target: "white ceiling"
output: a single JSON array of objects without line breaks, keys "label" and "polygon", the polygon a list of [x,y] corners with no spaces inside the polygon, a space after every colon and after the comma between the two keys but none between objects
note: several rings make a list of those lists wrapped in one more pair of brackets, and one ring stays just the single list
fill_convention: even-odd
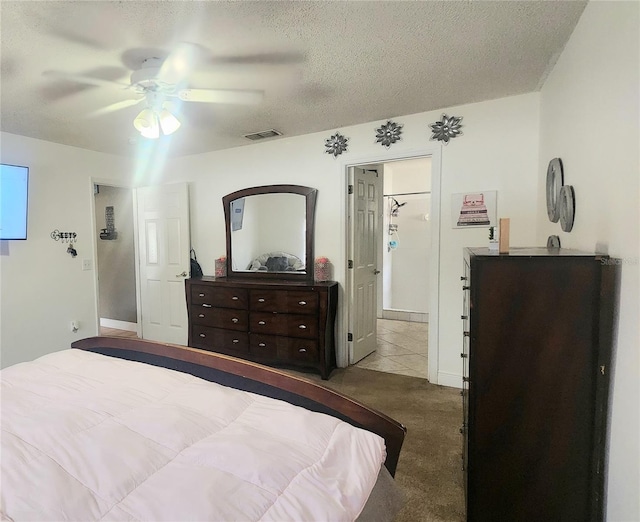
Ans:
[{"label": "white ceiling", "polygon": [[250,144],[243,134],[274,128],[289,137],[323,130],[334,131],[346,126],[538,90],[570,35],[587,2],[579,1],[308,1],[98,1],[0,1],[1,38],[1,65],[0,118],[2,131],[118,155],[133,155],[142,140],[131,124],[141,105],[98,116],[89,116],[92,111],[132,97],[130,92],[116,88],[91,86],[43,75],[44,70],[55,70],[129,83],[129,76],[145,57],[164,57],[182,41],[204,46],[208,57],[189,78],[190,88],[264,89],[266,99],[258,106],[188,103],[174,106],[183,125],[174,135],[164,138],[171,155],[192,154]]}]

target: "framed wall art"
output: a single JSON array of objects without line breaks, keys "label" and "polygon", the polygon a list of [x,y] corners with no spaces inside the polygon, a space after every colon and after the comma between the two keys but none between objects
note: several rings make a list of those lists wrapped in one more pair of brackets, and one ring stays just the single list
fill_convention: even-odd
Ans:
[{"label": "framed wall art", "polygon": [[457,193],[452,195],[451,215],[452,223],[452,228],[486,228],[497,225],[497,191],[471,191],[473,192]]}]

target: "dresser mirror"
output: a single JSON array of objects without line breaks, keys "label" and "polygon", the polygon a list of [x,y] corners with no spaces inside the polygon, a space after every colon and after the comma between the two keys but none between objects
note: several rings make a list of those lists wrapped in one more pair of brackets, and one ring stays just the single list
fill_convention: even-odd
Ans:
[{"label": "dresser mirror", "polygon": [[313,280],[314,220],[317,190],[309,187],[294,185],[269,185],[249,188],[234,192],[223,197],[226,229],[227,275],[235,277]]}]

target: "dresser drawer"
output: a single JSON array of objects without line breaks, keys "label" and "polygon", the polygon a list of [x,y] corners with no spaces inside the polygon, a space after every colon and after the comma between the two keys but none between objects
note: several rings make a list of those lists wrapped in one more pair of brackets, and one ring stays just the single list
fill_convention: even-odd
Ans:
[{"label": "dresser drawer", "polygon": [[237,353],[247,354],[249,350],[249,342],[248,333],[229,330],[198,325],[192,325],[192,346],[198,348],[210,350],[218,352],[230,353],[239,352]]},{"label": "dresser drawer", "polygon": [[262,312],[250,312],[250,333],[259,333],[291,337],[316,338],[318,334],[317,316],[294,314],[285,314]]},{"label": "dresser drawer", "polygon": [[223,287],[213,287],[209,285],[192,285],[191,290],[191,301],[193,305],[207,305],[210,307],[218,307],[238,309],[247,309],[248,303],[248,293],[246,289],[231,288]]},{"label": "dresser drawer", "polygon": [[206,303],[201,305],[194,305],[191,310],[192,314],[191,320],[192,324],[242,331],[248,331],[248,312],[245,310],[240,310],[221,308],[207,307]]},{"label": "dresser drawer", "polygon": [[317,363],[319,359],[319,353],[317,341],[312,339],[307,339],[257,334],[250,334],[250,351],[251,355],[259,359],[268,359],[272,361],[283,362],[293,362],[297,363],[304,362]]},{"label": "dresser drawer", "polygon": [[299,363],[304,362],[314,363],[319,361],[319,354],[317,341],[313,340],[288,338],[281,338],[281,342],[278,347],[278,359],[284,361],[290,361]]},{"label": "dresser drawer", "polygon": [[276,360],[278,351],[277,341],[278,337],[270,335],[256,334],[251,333],[249,336],[250,354],[259,359],[267,359],[271,361]]},{"label": "dresser drawer", "polygon": [[249,296],[250,308],[253,311],[306,314],[313,314],[317,313],[318,307],[318,294],[315,292],[300,290],[299,291],[291,290],[282,291],[278,290],[267,290],[250,290]]}]

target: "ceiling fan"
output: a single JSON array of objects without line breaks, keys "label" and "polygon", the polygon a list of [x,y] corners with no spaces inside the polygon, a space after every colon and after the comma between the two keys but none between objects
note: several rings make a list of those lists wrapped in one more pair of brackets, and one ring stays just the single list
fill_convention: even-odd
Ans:
[{"label": "ceiling fan", "polygon": [[165,58],[152,56],[144,59],[138,69],[133,71],[130,78],[130,84],[61,71],[49,70],[42,73],[47,76],[83,84],[127,91],[133,98],[111,104],[92,112],[88,116],[99,116],[130,107],[146,101],[146,106],[134,120],[134,125],[146,138],[157,138],[162,134],[171,134],[180,126],[180,122],[169,111],[167,102],[176,99],[186,102],[251,105],[260,103],[264,97],[264,91],[247,89],[205,89],[188,87],[189,77],[196,67],[204,61],[203,49],[193,44],[182,43]]}]

